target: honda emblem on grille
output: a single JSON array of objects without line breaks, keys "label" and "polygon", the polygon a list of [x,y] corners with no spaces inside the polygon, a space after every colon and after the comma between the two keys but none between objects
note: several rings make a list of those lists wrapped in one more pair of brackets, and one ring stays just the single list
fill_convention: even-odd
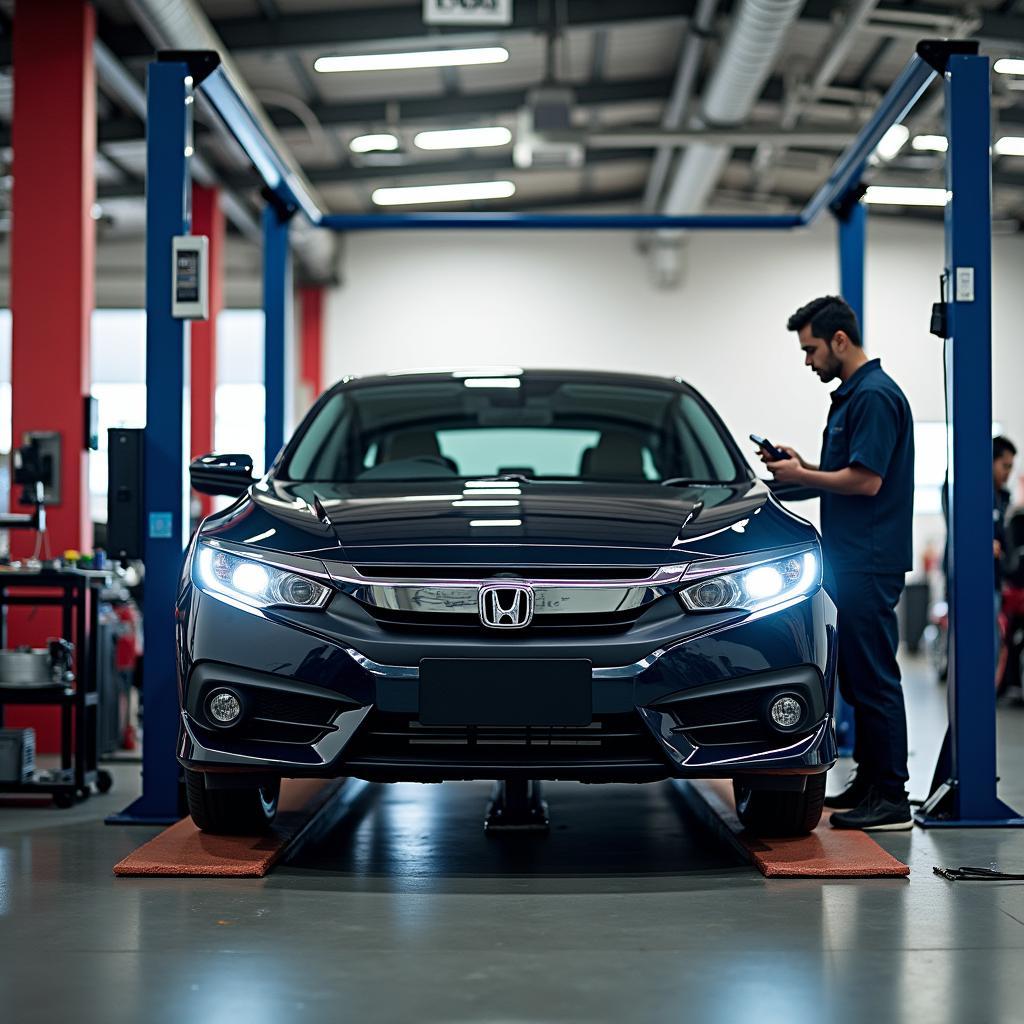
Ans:
[{"label": "honda emblem on grille", "polygon": [[481,621],[484,625],[495,628],[521,628],[529,625],[532,620],[534,612],[534,594],[532,588],[527,584],[517,585],[482,585],[479,596],[479,612]]}]

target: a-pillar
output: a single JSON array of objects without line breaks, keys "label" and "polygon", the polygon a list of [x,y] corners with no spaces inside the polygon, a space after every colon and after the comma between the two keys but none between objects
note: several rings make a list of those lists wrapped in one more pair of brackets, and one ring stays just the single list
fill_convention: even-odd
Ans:
[{"label": "a-pillar", "polygon": [[[90,324],[94,301],[95,222],[93,218],[96,113],[94,59],[95,9],[87,0],[49,0],[45,3],[18,3],[13,36],[14,97],[12,130],[13,178],[10,289],[13,329],[12,352],[12,440],[17,447],[28,431],[58,432],[62,445],[59,503],[47,510],[49,548],[55,556],[66,549],[92,550],[83,401],[90,388]],[[29,624],[23,609],[13,608],[9,616],[9,642],[39,644],[59,629],[59,619],[42,608]],[[40,750],[56,750],[58,741],[56,708],[40,708],[21,718],[11,709],[6,720],[9,725],[35,725]],[[14,557],[31,556],[35,538],[26,531],[11,531],[11,546]],[[17,489],[12,489],[12,507],[17,508]]]},{"label": "a-pillar", "polygon": [[[215,448],[215,401],[217,374],[217,328],[218,316],[223,306],[225,219],[221,206],[219,189],[194,183],[192,206],[192,234],[209,238],[209,318],[205,321],[194,321],[191,326],[191,458],[212,452]],[[201,512],[204,516],[213,511],[213,498],[207,495],[198,495]]]},{"label": "a-pillar", "polygon": [[324,288],[317,286],[305,286],[299,289],[300,323],[299,383],[301,402],[301,412],[305,412],[319,396],[323,388],[322,361],[323,355],[323,320]]}]

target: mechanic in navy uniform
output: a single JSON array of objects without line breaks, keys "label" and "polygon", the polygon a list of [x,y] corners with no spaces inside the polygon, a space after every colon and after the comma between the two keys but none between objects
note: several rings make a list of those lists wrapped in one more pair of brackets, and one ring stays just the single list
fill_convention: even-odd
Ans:
[{"label": "mechanic in navy uniform", "polygon": [[910,829],[912,818],[907,797],[907,724],[900,672],[896,658],[898,631],[895,609],[912,563],[914,451],[912,411],[902,390],[864,350],[856,316],[848,304],[837,296],[825,296],[808,303],[791,316],[786,327],[797,333],[806,364],[826,384],[838,379],[824,433],[820,467],[805,462],[794,449],[782,447],[790,457],[776,462],[761,454],[776,480],[820,492],[822,542],[825,559],[826,586],[838,608],[838,669],[840,693],[854,712],[856,773],[845,792],[824,802],[835,810],[830,823],[839,828],[874,830]]}]

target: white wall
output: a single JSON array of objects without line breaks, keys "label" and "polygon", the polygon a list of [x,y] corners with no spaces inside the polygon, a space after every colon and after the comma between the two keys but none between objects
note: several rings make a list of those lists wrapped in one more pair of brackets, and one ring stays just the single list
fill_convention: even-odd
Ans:
[{"label": "white wall", "polygon": [[[343,286],[331,292],[327,306],[325,367],[327,379],[409,367],[502,363],[526,366],[606,368],[683,376],[707,395],[739,438],[755,430],[816,454],[830,391],[805,369],[794,336],[785,331],[786,317],[806,299],[839,289],[834,229],[825,218],[811,231],[787,233],[707,233],[689,238],[684,284],[675,291],[655,291],[630,233],[541,232],[402,232],[355,235],[348,240]],[[943,418],[941,342],[927,333],[928,320],[943,260],[942,227],[875,217],[869,227],[866,344],[906,390],[917,419]],[[1024,323],[1024,292],[1018,282],[1024,265],[1024,238],[995,239],[995,418],[1024,441],[1024,405],[1015,382],[1024,382],[1024,347],[1018,342],[1018,325]]]},{"label": "white wall", "polygon": [[[634,234],[617,232],[405,232],[356,234],[347,240],[342,286],[329,295],[325,329],[325,380],[402,368],[489,364],[629,370],[681,376],[708,396],[742,444],[750,432],[763,433],[816,459],[831,392],[804,367],[795,337],[784,329],[788,314],[813,296],[838,291],[837,250],[834,225],[826,218],[809,231],[693,234],[688,241],[682,287],[658,292],[650,283],[646,261],[636,253]],[[878,357],[907,393],[917,420],[943,420],[942,343],[927,332],[944,260],[942,227],[875,214],[869,221],[865,335],[869,354]],[[1011,437],[1024,443],[1024,347],[1018,338],[1024,319],[1024,237],[998,237],[994,244],[994,417]],[[929,517],[918,522],[918,540],[941,537],[941,522]]]}]

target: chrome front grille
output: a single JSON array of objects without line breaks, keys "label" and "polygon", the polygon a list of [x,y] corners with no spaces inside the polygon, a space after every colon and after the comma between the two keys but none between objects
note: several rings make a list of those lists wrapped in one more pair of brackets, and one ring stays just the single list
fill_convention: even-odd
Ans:
[{"label": "chrome front grille", "polygon": [[618,567],[581,569],[575,566],[551,567],[524,567],[516,573],[499,567],[458,570],[459,576],[448,566],[335,566],[330,571],[335,584],[366,608],[381,624],[402,627],[442,626],[447,628],[480,627],[479,605],[481,588],[488,585],[519,584],[532,588],[534,607],[532,628],[626,628],[658,599],[674,591],[687,565],[664,567]]},{"label": "chrome front grille", "polygon": [[[450,614],[420,613],[385,609],[369,606],[367,610],[381,626],[405,631],[470,630],[492,632],[481,624],[479,615],[475,613]],[[536,614],[525,632],[551,630],[577,631],[598,630],[604,632],[627,629],[644,611],[643,606],[620,612],[593,613],[573,615],[567,614]]]}]

